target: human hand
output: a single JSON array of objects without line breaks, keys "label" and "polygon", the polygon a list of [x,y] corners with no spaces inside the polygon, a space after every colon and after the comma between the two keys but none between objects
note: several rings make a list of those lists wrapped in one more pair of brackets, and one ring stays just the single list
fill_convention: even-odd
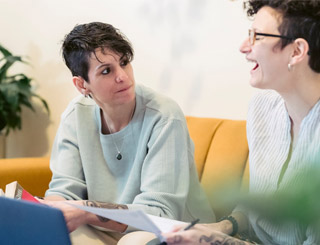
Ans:
[{"label": "human hand", "polygon": [[213,244],[218,245],[227,244],[242,245],[249,244],[245,242],[230,236],[220,231],[223,227],[218,223],[214,223],[212,224],[201,224],[195,225],[192,229],[185,231],[180,228],[184,227],[176,227],[173,232],[167,233],[162,234],[166,239],[167,244],[170,245],[174,244],[175,245],[183,244],[188,245],[188,244],[192,245],[201,244]]},{"label": "human hand", "polygon": [[82,205],[84,201],[78,201],[70,200],[60,201],[42,200],[38,200],[42,203],[45,204],[54,208],[60,209],[63,213],[69,233],[75,230],[80,226],[87,223],[87,218],[89,214],[87,212],[77,208],[70,205],[68,205],[68,203],[78,205]]}]

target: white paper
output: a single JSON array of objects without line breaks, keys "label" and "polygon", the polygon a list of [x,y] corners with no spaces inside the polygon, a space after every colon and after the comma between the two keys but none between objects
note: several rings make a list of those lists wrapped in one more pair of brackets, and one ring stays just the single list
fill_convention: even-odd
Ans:
[{"label": "white paper", "polygon": [[162,233],[164,233],[172,231],[176,225],[177,226],[180,225],[185,226],[189,225],[188,223],[180,221],[170,219],[147,214],[147,216],[159,229]]},{"label": "white paper", "polygon": [[161,241],[165,241],[161,235],[162,232],[168,232],[173,230],[174,226],[179,225],[188,225],[188,223],[183,222],[179,221],[147,214],[140,210],[107,209],[70,204],[71,205],[78,208],[95,214],[118,222],[137,228],[137,229],[154,233]]}]

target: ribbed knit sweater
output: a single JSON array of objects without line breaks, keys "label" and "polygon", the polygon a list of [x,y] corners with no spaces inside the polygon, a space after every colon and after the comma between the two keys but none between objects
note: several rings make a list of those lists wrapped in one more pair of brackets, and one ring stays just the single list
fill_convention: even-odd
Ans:
[{"label": "ribbed knit sweater", "polygon": [[[252,99],[249,108],[247,122],[247,134],[249,146],[250,174],[250,193],[274,193],[279,190],[285,191],[295,188],[295,183],[299,183],[311,168],[319,168],[320,164],[320,102],[317,103],[303,120],[300,127],[300,131],[290,159],[281,180],[280,179],[282,169],[288,157],[291,141],[291,122],[284,101],[280,95],[274,91],[267,90],[260,93]],[[315,227],[302,225],[294,222],[289,222],[279,225],[275,225],[257,215],[250,213],[249,217],[250,223],[259,239],[265,244],[320,244],[320,232]]]},{"label": "ribbed knit sweater", "polygon": [[[156,93],[152,90],[142,85],[136,85],[136,108],[132,119],[128,125],[120,131],[113,134],[105,135],[101,133],[101,122],[100,109],[93,100],[82,96],[75,98],[69,105],[63,114],[53,147],[50,165],[53,176],[46,195],[60,195],[67,199],[80,199],[125,204],[132,210],[137,209],[143,210],[149,214],[181,220],[188,222],[198,217],[202,222],[214,222],[215,218],[206,196],[200,185],[194,161],[194,145],[189,135],[185,118],[179,106],[172,100]],[[120,161],[116,159],[117,151],[115,144],[119,146],[123,157]]]}]

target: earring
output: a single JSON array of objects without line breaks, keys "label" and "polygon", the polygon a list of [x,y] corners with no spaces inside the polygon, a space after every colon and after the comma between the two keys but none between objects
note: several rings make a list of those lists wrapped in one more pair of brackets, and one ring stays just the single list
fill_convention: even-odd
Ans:
[{"label": "earring", "polygon": [[292,69],[292,66],[289,62],[288,67],[288,68],[289,73]]},{"label": "earring", "polygon": [[85,93],[83,94],[85,98],[91,98],[92,100],[92,96],[91,93]]}]

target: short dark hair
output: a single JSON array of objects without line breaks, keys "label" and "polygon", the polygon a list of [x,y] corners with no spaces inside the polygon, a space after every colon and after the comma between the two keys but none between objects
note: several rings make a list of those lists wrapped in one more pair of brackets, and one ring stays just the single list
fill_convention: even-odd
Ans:
[{"label": "short dark hair", "polygon": [[120,55],[127,58],[130,63],[133,59],[134,53],[131,45],[129,41],[120,31],[109,24],[98,22],[94,22],[86,24],[76,25],[70,33],[66,35],[63,41],[62,50],[63,58],[67,66],[70,70],[73,76],[81,76],[85,81],[89,82],[88,74],[89,66],[89,59],[92,54],[96,55],[95,51],[98,48],[104,49],[108,49]]},{"label": "short dark hair", "polygon": [[[303,38],[309,43],[309,51],[308,53],[310,57],[309,61],[309,65],[312,70],[320,74],[320,4],[320,0],[251,0],[247,0],[244,4],[244,9],[247,9],[247,16],[254,16],[263,6],[269,6],[281,14],[282,18],[282,23],[280,24],[278,29],[281,35],[297,38]],[[281,39],[281,49],[295,40]]]}]

